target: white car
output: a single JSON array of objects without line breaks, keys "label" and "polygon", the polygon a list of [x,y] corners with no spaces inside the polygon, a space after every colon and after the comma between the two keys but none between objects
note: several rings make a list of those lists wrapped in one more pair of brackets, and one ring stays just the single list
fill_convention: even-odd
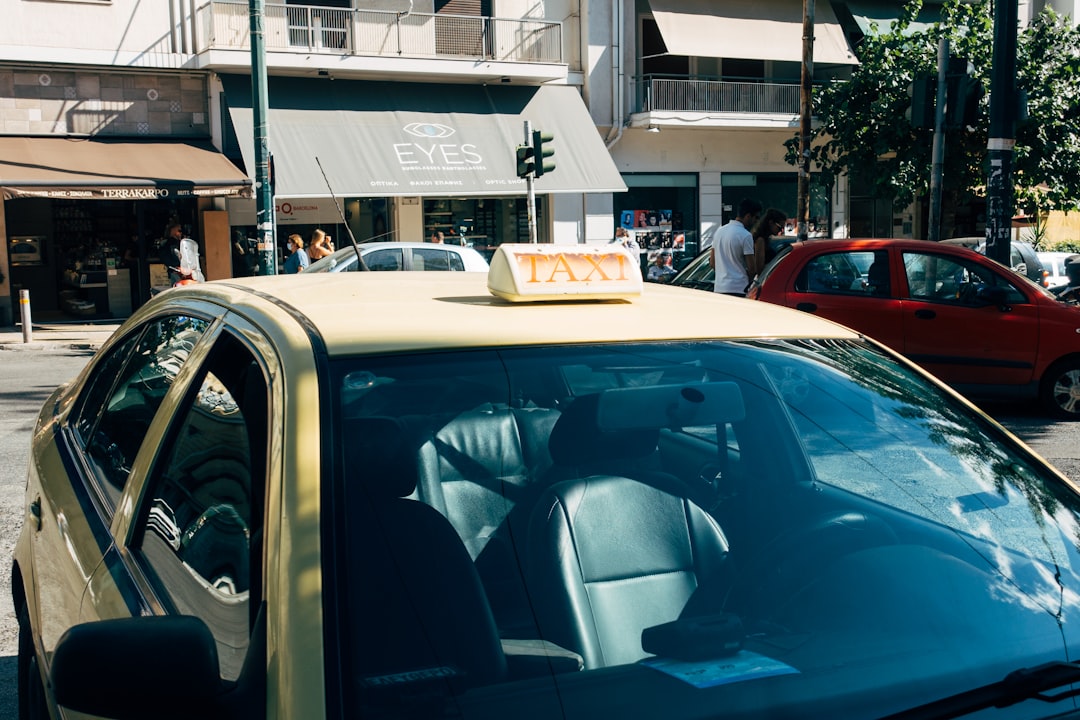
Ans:
[{"label": "white car", "polygon": [[1065,260],[1076,253],[1052,251],[1054,252],[1039,252],[1038,256],[1042,263],[1047,274],[1044,280],[1045,287],[1055,287],[1069,285],[1069,280],[1065,270]]},{"label": "white car", "polygon": [[[377,271],[469,271],[488,272],[489,265],[481,254],[472,248],[448,244],[421,242],[391,242],[366,243],[359,245],[360,253],[368,270]],[[355,247],[348,245],[330,255],[311,264],[304,272],[340,272],[357,270],[357,257]]]}]

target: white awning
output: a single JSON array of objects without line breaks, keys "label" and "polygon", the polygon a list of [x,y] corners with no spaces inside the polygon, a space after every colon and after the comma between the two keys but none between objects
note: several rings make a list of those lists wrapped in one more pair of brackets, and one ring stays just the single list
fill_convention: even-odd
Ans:
[{"label": "white awning", "polygon": [[[772,60],[802,62],[802,29],[803,7],[802,0],[770,0],[764,3],[759,0],[649,0],[653,15],[669,53],[682,56]],[[824,0],[815,4],[813,59],[815,64],[858,64],[852,52],[831,5]]]},{"label": "white awning", "polygon": [[[272,77],[268,81],[268,143],[272,155],[276,198],[325,198],[330,190],[343,197],[379,197],[419,195],[470,197],[526,195],[527,182],[517,176],[516,146],[523,141],[524,120],[531,121],[533,129],[554,133],[556,169],[535,180],[537,194],[625,192],[626,187],[576,88],[569,86],[498,86]],[[222,75],[221,79],[237,137],[252,138],[253,120],[250,76]],[[251,142],[240,144],[247,167],[254,168],[254,148]]]}]

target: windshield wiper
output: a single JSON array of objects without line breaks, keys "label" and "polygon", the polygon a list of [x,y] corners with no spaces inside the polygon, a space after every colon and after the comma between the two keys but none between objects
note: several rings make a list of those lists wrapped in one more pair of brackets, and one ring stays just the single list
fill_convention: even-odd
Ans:
[{"label": "windshield wiper", "polygon": [[941,720],[960,717],[991,707],[1004,708],[1031,699],[1052,703],[1080,695],[1080,689],[1072,689],[1046,696],[1045,691],[1080,682],[1080,664],[1056,661],[1029,668],[1022,668],[1007,675],[1003,680],[992,683],[888,716],[881,720]]}]

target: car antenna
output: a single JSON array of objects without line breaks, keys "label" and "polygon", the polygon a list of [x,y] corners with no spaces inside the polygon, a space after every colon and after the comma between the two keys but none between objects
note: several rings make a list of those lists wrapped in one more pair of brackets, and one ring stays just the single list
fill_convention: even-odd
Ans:
[{"label": "car antenna", "polygon": [[336,197],[324,170],[318,157],[316,155],[315,160],[320,169],[339,215],[348,235],[357,257],[358,265],[357,270],[361,271],[365,271],[369,270],[361,255],[359,246],[342,210],[341,206]]}]

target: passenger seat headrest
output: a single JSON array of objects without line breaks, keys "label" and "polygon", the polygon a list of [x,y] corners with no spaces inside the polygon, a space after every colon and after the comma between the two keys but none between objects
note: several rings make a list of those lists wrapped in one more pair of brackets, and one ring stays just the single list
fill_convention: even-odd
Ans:
[{"label": "passenger seat headrest", "polygon": [[742,420],[745,416],[745,408],[740,388],[733,382],[713,382],[610,389],[576,398],[563,412],[553,428],[549,441],[549,450],[555,463],[566,466],[576,466],[608,460],[644,457],[657,449],[660,428],[679,428],[687,426],[713,425]]},{"label": "passenger seat headrest", "polygon": [[404,419],[387,416],[373,416],[369,417],[347,419],[344,424],[345,476],[363,484],[372,497],[389,498],[406,497],[415,491],[418,478],[417,453],[421,443],[420,436]]}]

